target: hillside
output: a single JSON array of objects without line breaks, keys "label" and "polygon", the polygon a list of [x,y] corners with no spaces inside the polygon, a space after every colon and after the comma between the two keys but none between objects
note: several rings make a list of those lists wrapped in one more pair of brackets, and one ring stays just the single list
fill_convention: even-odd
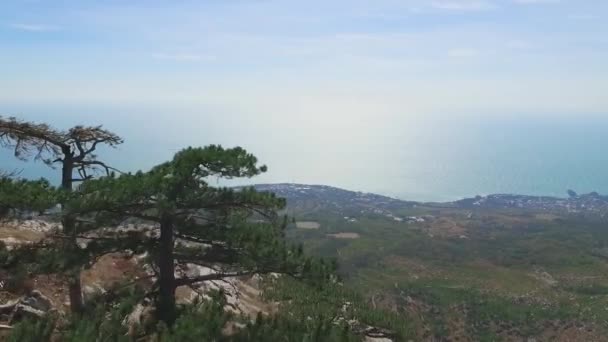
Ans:
[{"label": "hillside", "polygon": [[255,185],[256,190],[273,192],[279,196],[288,199],[288,204],[290,208],[297,208],[300,210],[332,210],[336,212],[342,212],[346,213],[351,212],[364,212],[376,210],[388,210],[414,206],[417,202],[408,202],[376,194],[350,191],[334,187],[322,185],[285,184],[261,184]]},{"label": "hillside", "polygon": [[508,195],[495,195],[448,203],[411,203],[370,194],[364,194],[323,186],[282,184],[258,186],[262,190],[271,190],[288,199],[287,212],[296,219],[287,232],[288,238],[301,243],[313,254],[337,258],[346,285],[364,294],[370,304],[399,314],[406,321],[411,322],[416,340],[492,341],[511,340],[601,341],[607,332],[608,312],[608,232],[605,228],[605,198],[595,194],[577,196],[566,199]]},{"label": "hillside", "polygon": [[[242,315],[241,321],[229,323],[234,326],[254,319],[258,314],[298,317],[332,316],[331,324],[346,323],[354,335],[368,341],[602,341],[608,332],[608,234],[605,218],[605,198],[597,194],[579,195],[563,198],[510,195],[493,195],[446,203],[423,203],[402,201],[379,195],[356,192],[325,186],[293,184],[265,184],[256,186],[257,190],[273,192],[287,199],[285,213],[293,218],[285,233],[288,240],[303,244],[305,252],[314,256],[336,258],[342,282],[321,291],[287,277],[281,278],[240,277],[202,284],[200,288],[180,288],[177,293],[179,303],[189,303],[215,289],[221,289],[228,295],[225,310]],[[150,266],[142,262],[144,256],[114,253],[100,259],[81,276],[87,298],[101,294],[128,279],[144,289],[150,289]],[[37,297],[24,297],[32,308],[51,307],[63,314],[67,312],[66,278],[59,274],[42,274],[31,279]],[[4,222],[0,228],[0,240],[9,248],[42,240],[57,229],[57,223],[38,218],[17,222]],[[13,289],[15,275],[1,274],[4,307],[19,304],[19,289]],[[146,303],[137,306],[124,320],[141,321]],[[179,272],[203,274],[210,270],[191,266]],[[13,313],[1,316],[0,325],[12,321]]]}]

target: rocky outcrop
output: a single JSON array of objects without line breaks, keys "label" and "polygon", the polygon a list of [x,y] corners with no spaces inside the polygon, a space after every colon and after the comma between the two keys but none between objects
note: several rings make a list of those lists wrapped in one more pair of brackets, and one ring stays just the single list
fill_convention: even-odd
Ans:
[{"label": "rocky outcrop", "polygon": [[33,244],[42,240],[43,240],[48,233],[56,230],[61,225],[49,221],[36,219],[38,220],[12,221],[4,221],[0,222],[0,243],[1,241],[8,250],[23,245]]},{"label": "rocky outcrop", "polygon": [[[270,303],[266,302],[261,299],[262,294],[261,285],[262,278],[258,274],[250,277],[230,277],[219,280],[208,281],[199,283],[192,286],[182,286],[177,289],[177,302],[185,304],[190,303],[198,299],[206,300],[210,299],[209,294],[215,291],[221,291],[224,293],[226,300],[225,310],[237,314],[242,314],[252,318],[255,318],[259,312],[266,315],[274,313],[278,310],[278,303]],[[217,272],[209,268],[192,264],[187,264],[185,269],[179,270],[179,276],[197,277]],[[273,277],[279,276],[277,275],[270,275]]]},{"label": "rocky outcrop", "polygon": [[42,318],[49,312],[53,310],[54,306],[53,302],[39,291],[35,290],[18,299],[9,302],[3,305],[0,305],[0,316],[3,321],[7,322],[9,326],[25,318]]}]

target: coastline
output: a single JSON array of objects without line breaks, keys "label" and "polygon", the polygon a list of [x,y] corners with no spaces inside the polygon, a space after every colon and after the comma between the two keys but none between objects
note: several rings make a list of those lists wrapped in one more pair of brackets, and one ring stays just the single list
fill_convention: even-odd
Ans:
[{"label": "coastline", "polygon": [[510,194],[494,194],[464,198],[456,200],[443,202],[425,201],[410,201],[379,194],[347,190],[331,186],[290,183],[277,183],[275,184],[258,184],[250,185],[261,191],[269,191],[274,192],[279,196],[291,199],[308,198],[324,199],[328,201],[347,200],[354,202],[365,202],[379,204],[383,206],[423,206],[450,207],[472,209],[530,209],[548,211],[557,211],[569,213],[583,213],[608,214],[608,197],[595,192],[584,194],[578,194],[569,189],[570,197],[545,196]]}]

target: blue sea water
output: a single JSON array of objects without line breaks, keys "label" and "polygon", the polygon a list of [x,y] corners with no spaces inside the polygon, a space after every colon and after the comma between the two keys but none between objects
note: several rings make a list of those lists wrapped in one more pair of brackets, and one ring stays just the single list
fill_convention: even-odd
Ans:
[{"label": "blue sea water", "polygon": [[[51,122],[58,127],[81,123],[102,124],[125,137],[126,143],[116,151],[104,150],[100,155],[122,170],[131,171],[148,168],[167,159],[181,147],[218,143],[226,146],[241,145],[257,155],[271,170],[265,175],[237,183],[291,182],[330,185],[354,190],[379,193],[409,200],[432,201],[447,201],[471,196],[498,193],[565,196],[569,188],[581,193],[595,191],[608,195],[608,120],[596,117],[569,115],[559,119],[521,116],[509,119],[470,118],[461,119],[411,120],[349,122],[328,124],[321,121],[306,122],[293,119],[260,119],[235,115],[192,113],[183,118],[168,109],[143,110],[107,108],[37,108],[5,107],[2,112],[27,112],[26,119]],[[25,163],[16,161],[9,151],[0,152],[0,169],[21,169],[26,177],[47,177],[56,181],[58,171],[49,169],[39,163]],[[107,115],[83,116],[82,112],[102,113]]]},{"label": "blue sea water", "polygon": [[462,122],[438,129],[437,135],[423,129],[423,138],[410,144],[415,149],[403,148],[395,161],[395,165],[402,165],[403,169],[392,171],[389,177],[395,180],[396,186],[377,190],[400,197],[434,201],[454,200],[458,198],[497,193],[514,193],[519,194],[565,196],[569,188],[581,193],[595,191],[608,194],[608,122],[603,120],[536,120],[514,120],[491,120],[483,122]]}]

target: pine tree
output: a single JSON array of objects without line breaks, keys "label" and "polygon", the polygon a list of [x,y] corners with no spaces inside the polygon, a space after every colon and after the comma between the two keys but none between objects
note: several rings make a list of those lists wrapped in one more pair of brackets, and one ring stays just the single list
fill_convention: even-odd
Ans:
[{"label": "pine tree", "polygon": [[[154,259],[158,274],[157,312],[160,320],[171,326],[175,319],[175,291],[177,287],[201,282],[251,274],[277,272],[298,276],[302,276],[306,262],[300,249],[288,247],[282,238],[286,220],[282,220],[276,212],[285,206],[285,201],[271,193],[259,192],[249,187],[241,188],[211,187],[208,182],[210,177],[228,179],[255,176],[266,171],[266,166],[258,166],[257,159],[242,148],[227,149],[212,145],[204,148],[189,148],[177,153],[172,160],[154,168],[150,171],[103,178],[87,182],[81,187],[82,196],[67,207],[75,215],[89,215],[101,223],[116,222],[133,219],[159,227],[145,232],[124,234],[118,230],[106,231],[105,235],[98,238],[99,243],[110,236],[119,237],[123,247],[136,251],[146,250]],[[175,264],[179,266],[194,264],[212,269],[213,273],[197,276],[175,277]]]},{"label": "pine tree", "polygon": [[[13,117],[5,118],[0,116],[0,146],[12,148],[16,157],[24,160],[33,156],[34,160],[40,160],[51,167],[58,163],[61,167],[61,188],[67,192],[72,192],[74,183],[92,179],[94,173],[103,169],[108,175],[113,169],[98,159],[95,153],[98,146],[105,145],[113,147],[124,142],[119,136],[98,126],[94,127],[76,126],[66,131],[56,129],[45,124],[22,121]],[[83,301],[79,269],[74,269],[71,277],[69,287],[70,304],[72,312],[81,312],[83,308]],[[66,241],[65,246],[66,251],[76,252],[78,248],[75,236],[76,222],[74,217],[70,215],[63,215],[62,220],[64,235],[75,237]]]},{"label": "pine tree", "polygon": [[56,189],[52,187],[48,181],[44,179],[31,181],[33,180],[18,179],[6,176],[0,176],[0,219],[8,217],[11,212],[16,214],[23,211],[31,211],[42,212],[48,209],[52,206],[57,203],[59,197]]}]

